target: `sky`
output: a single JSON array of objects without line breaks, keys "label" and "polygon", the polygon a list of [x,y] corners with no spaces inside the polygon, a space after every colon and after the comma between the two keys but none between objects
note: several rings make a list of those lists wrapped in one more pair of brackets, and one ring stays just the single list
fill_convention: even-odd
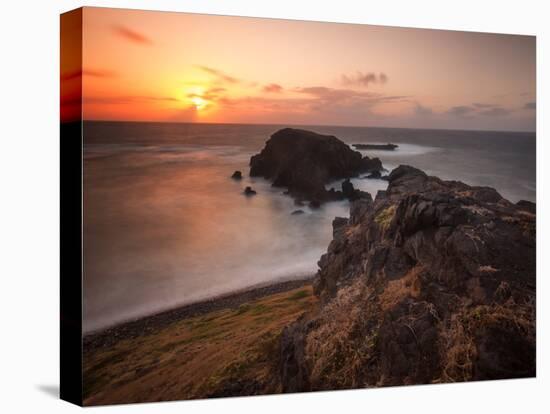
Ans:
[{"label": "sky", "polygon": [[309,125],[334,125],[535,131],[536,81],[535,37],[346,24],[96,8],[83,8],[82,71],[83,118],[90,120],[108,120]]}]

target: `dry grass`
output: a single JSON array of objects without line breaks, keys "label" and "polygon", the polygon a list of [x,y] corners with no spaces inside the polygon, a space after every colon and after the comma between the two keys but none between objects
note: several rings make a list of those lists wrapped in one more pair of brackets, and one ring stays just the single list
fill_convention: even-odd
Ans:
[{"label": "dry grass", "polygon": [[376,215],[374,219],[376,223],[385,229],[389,226],[395,214],[397,208],[395,204],[392,204],[392,205],[383,210]]},{"label": "dry grass", "polygon": [[377,336],[376,330],[371,330],[369,336],[364,336],[367,331],[364,325],[367,319],[364,313],[365,307],[364,302],[369,300],[371,294],[365,287],[362,281],[358,280],[350,286],[340,289],[336,298],[324,307],[323,313],[318,328],[314,330],[308,335],[306,343],[306,350],[311,368],[311,381],[315,390],[317,384],[323,384],[323,388],[332,389],[352,388],[365,386],[361,380],[363,371],[371,356],[371,351],[375,348]]},{"label": "dry grass", "polygon": [[535,307],[533,298],[525,303],[517,304],[512,301],[503,304],[483,305],[472,307],[466,307],[452,317],[449,326],[442,326],[440,330],[440,352],[442,360],[442,377],[436,382],[459,382],[472,380],[474,364],[477,357],[477,349],[475,343],[475,336],[479,329],[491,325],[512,326],[518,335],[522,335],[535,342]]},{"label": "dry grass", "polygon": [[408,297],[416,298],[420,295],[421,283],[420,276],[423,270],[423,266],[416,266],[400,279],[389,281],[383,292],[379,295],[380,306],[383,311],[386,311],[392,308],[404,299]]},{"label": "dry grass", "polygon": [[[227,309],[179,321],[153,334],[130,340],[122,340],[110,348],[85,356],[84,365],[85,404],[89,405],[199,398],[217,394],[237,379],[264,386],[267,382],[273,360],[272,355],[278,336],[284,327],[312,308],[316,300],[312,293],[313,289],[309,286],[273,295],[242,305],[236,309]],[[261,392],[270,392],[267,388]]]}]

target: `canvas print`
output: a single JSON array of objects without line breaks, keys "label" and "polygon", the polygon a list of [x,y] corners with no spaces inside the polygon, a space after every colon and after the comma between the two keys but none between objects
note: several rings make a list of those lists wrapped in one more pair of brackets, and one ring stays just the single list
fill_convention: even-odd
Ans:
[{"label": "canvas print", "polygon": [[71,125],[80,131],[73,141],[82,146],[73,179],[82,181],[82,389],[83,405],[98,405],[521,378],[536,376],[536,157],[535,36],[530,36],[85,7],[62,16],[61,114],[62,129]]}]

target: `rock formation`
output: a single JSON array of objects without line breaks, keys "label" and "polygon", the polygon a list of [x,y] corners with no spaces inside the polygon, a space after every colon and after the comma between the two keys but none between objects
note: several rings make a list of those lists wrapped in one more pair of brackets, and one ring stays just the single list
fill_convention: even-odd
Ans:
[{"label": "rock formation", "polygon": [[390,143],[386,143],[388,144],[353,144],[353,147],[360,150],[381,150],[392,151],[399,147],[398,146],[398,145]]},{"label": "rock formation", "polygon": [[350,218],[336,218],[333,223],[333,239],[320,261],[314,287],[322,305],[285,329],[281,337],[278,371],[282,390],[286,392],[527,377],[535,376],[535,205],[524,203],[514,204],[504,199],[492,188],[471,186],[455,181],[444,181],[409,166],[401,166],[391,172],[387,191],[380,191],[375,199],[363,198],[351,203]]},{"label": "rock formation", "polygon": [[382,170],[382,164],[378,158],[363,157],[359,152],[353,150],[346,144],[335,137],[298,129],[285,128],[278,131],[272,135],[260,153],[253,156],[250,161],[250,176],[258,176],[271,180],[274,186],[284,187],[288,188],[288,194],[299,200],[307,200],[316,205],[329,200],[341,199],[345,196],[340,191],[327,191],[324,185],[332,181],[356,176],[361,173]]}]

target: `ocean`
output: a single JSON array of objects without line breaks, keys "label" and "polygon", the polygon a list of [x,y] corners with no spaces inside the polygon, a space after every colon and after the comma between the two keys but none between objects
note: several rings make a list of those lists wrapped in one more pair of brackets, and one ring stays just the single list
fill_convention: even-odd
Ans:
[{"label": "ocean", "polygon": [[[250,157],[261,150],[269,136],[284,126],[268,125],[136,123],[87,121],[84,125],[84,277],[84,332],[91,332],[152,313],[253,286],[300,278],[316,273],[318,260],[325,251],[332,237],[331,223],[335,216],[348,216],[348,202],[329,202],[317,210],[295,206],[292,199],[263,179],[247,177]],[[360,151],[366,155],[379,157],[387,171],[406,163],[444,179],[460,180],[468,184],[494,187],[506,198],[513,202],[536,199],[536,133],[313,126],[303,128],[335,136],[347,143],[395,143],[400,146],[394,151]],[[355,187],[375,194],[388,186],[384,180],[353,179]],[[253,197],[244,197],[241,191],[251,185],[258,193]],[[242,181],[231,180],[230,175],[240,169],[245,177]],[[291,215],[299,207],[307,214]]]}]

